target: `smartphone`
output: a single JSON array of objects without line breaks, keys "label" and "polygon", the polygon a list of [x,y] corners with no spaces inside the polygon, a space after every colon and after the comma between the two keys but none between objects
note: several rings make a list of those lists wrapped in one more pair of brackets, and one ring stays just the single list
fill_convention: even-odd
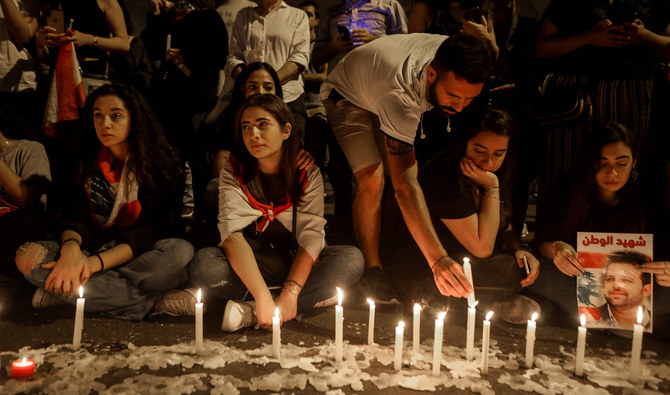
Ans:
[{"label": "smartphone", "polygon": [[482,23],[481,18],[482,16],[486,16],[485,12],[479,7],[478,6],[465,10],[463,15],[465,20],[466,20],[470,21],[474,23],[480,24]]},{"label": "smartphone", "polygon": [[46,19],[46,25],[51,27],[55,29],[57,33],[65,33],[64,17],[63,10],[53,9],[48,12]]},{"label": "smartphone", "polygon": [[340,34],[342,34],[341,40],[344,41],[350,41],[350,33],[348,28],[344,25],[337,25],[337,29]]}]

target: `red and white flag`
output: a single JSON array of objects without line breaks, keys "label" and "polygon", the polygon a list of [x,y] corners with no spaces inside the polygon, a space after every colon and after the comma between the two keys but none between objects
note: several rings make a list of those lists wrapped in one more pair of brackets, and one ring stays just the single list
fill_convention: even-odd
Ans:
[{"label": "red and white flag", "polygon": [[55,137],[54,125],[58,122],[78,119],[79,115],[78,108],[83,107],[85,100],[85,96],[80,68],[73,43],[69,42],[61,46],[57,59],[46,105],[43,124],[45,132],[50,137]]}]

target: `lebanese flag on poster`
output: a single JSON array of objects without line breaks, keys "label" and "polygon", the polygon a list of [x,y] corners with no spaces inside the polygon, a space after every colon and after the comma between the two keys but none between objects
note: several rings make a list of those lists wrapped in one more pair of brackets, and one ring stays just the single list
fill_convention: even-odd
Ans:
[{"label": "lebanese flag on poster", "polygon": [[70,42],[61,46],[57,59],[46,105],[43,124],[45,133],[54,139],[55,135],[54,124],[61,121],[66,121],[78,119],[79,115],[78,109],[84,105],[85,100],[85,96],[80,68],[73,43]]}]

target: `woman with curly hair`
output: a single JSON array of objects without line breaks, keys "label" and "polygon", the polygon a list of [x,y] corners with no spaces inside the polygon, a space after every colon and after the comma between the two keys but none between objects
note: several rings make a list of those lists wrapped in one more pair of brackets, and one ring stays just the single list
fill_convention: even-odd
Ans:
[{"label": "woman with curly hair", "polygon": [[100,87],[88,97],[82,116],[82,130],[77,142],[80,160],[70,180],[61,180],[54,196],[50,196],[50,204],[55,204],[59,243],[52,241],[29,242],[20,248],[16,256],[17,267],[30,282],[39,287],[33,298],[33,307],[40,308],[66,302],[73,303],[80,284],[86,287],[86,310],[129,320],[140,320],[153,308],[155,313],[179,314],[192,312],[195,298],[190,291],[169,291],[188,279],[186,267],[193,254],[193,247],[185,240],[169,237],[178,212],[181,170],[177,153],[168,143],[155,116],[142,96],[133,87],[113,84]]}]

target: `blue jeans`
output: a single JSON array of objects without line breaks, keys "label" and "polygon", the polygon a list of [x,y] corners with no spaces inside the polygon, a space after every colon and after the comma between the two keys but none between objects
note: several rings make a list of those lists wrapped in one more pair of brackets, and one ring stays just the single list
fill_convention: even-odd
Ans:
[{"label": "blue jeans", "polygon": [[[303,314],[311,310],[318,303],[326,300],[336,295],[336,287],[345,288],[356,283],[363,273],[364,259],[359,249],[352,246],[327,246],[322,251],[318,262],[315,262],[297,302],[297,314]],[[224,299],[241,299],[246,295],[247,288],[232,269],[222,249],[218,247],[209,247],[197,251],[190,265],[191,282],[197,287],[201,287],[207,290],[207,294]],[[277,267],[267,268],[268,263],[258,262],[261,273],[273,273],[264,275],[267,286],[282,285],[291,267],[287,265],[280,271]]]},{"label": "blue jeans", "polygon": [[[193,248],[190,243],[181,239],[174,238],[160,240],[154,244],[153,249],[135,258],[126,264],[93,274],[84,286],[85,311],[123,319],[139,321],[149,312],[157,300],[161,298],[165,292],[175,288],[182,283],[188,280],[188,263],[193,256]],[[51,270],[42,268],[40,264],[56,260],[59,254],[59,244],[52,241],[35,242],[46,248],[47,252],[42,260],[25,276],[28,281],[39,287],[44,287]],[[76,298],[57,297],[74,305]],[[82,251],[88,256],[88,252]]]}]

